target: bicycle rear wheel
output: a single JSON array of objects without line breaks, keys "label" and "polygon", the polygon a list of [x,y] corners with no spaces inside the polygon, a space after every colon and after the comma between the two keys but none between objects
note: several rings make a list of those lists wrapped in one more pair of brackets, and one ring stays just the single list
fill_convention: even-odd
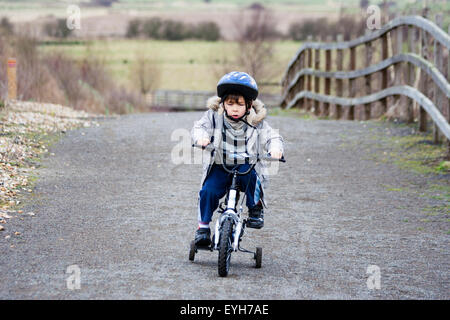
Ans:
[{"label": "bicycle rear wheel", "polygon": [[219,276],[223,277],[227,276],[229,271],[230,263],[232,248],[232,240],[233,224],[231,219],[226,219],[223,223],[220,234],[219,250],[218,261],[218,270]]}]

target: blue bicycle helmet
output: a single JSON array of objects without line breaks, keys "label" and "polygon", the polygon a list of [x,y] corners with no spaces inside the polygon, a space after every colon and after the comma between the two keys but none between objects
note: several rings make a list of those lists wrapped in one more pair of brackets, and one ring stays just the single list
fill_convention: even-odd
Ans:
[{"label": "blue bicycle helmet", "polygon": [[258,89],[256,81],[249,75],[244,72],[233,71],[224,75],[219,81],[217,85],[217,93],[220,98],[222,98],[230,92],[236,92],[240,93],[247,99],[255,100],[258,95]]}]

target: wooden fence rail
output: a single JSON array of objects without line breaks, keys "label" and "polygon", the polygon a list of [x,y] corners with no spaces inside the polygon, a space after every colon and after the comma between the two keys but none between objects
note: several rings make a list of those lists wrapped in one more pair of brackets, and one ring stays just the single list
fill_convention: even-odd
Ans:
[{"label": "wooden fence rail", "polygon": [[[326,42],[313,42],[311,37],[303,44],[289,64],[283,77],[281,104],[283,108],[297,107],[312,111],[317,115],[328,116],[332,114],[334,118],[355,119],[357,108],[359,118],[369,119],[387,113],[389,106],[398,105],[399,100],[405,106],[407,122],[412,122],[416,113],[420,131],[426,131],[428,117],[433,123],[434,139],[437,143],[441,136],[445,137],[450,148],[450,69],[449,63],[450,35],[441,29],[443,15],[436,15],[436,23],[427,19],[425,10],[423,16],[403,16],[394,19],[380,29],[350,41],[342,41],[342,36],[338,36],[335,43],[329,37]],[[413,104],[418,104],[415,114]]]}]

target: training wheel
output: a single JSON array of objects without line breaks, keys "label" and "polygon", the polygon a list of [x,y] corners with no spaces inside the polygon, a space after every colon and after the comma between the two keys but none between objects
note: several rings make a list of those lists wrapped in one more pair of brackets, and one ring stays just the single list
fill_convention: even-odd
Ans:
[{"label": "training wheel", "polygon": [[261,268],[262,260],[262,249],[261,247],[257,247],[256,249],[256,253],[254,254],[254,258],[256,261],[256,263],[255,267],[257,268]]},{"label": "training wheel", "polygon": [[189,258],[190,261],[194,261],[196,250],[195,241],[193,241],[195,240],[191,241],[190,245]]}]

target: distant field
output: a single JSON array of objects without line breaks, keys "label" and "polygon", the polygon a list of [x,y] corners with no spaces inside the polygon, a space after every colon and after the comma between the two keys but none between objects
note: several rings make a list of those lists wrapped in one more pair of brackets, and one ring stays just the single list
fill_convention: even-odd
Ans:
[{"label": "distant field", "polygon": [[[172,0],[120,0],[117,2],[113,3],[111,7],[105,9],[146,10],[185,10],[189,11],[198,10],[210,10],[227,8],[232,9],[247,7],[255,3],[259,3],[268,8],[284,9],[289,11],[294,10],[299,10],[314,11],[319,10],[328,11],[333,10],[341,6],[347,8],[358,8],[360,4],[360,0],[268,0],[211,0],[208,4],[203,0],[180,0],[176,1]],[[35,9],[50,10],[60,8],[64,8],[69,4],[77,4],[83,6],[88,1],[82,0],[61,1],[53,0],[0,0],[0,10],[18,10]],[[409,3],[415,2],[412,0],[394,0],[398,7],[402,7]],[[378,4],[383,0],[377,1],[369,1],[373,4]]]},{"label": "distant field", "polygon": [[[150,59],[154,60],[161,71],[161,81],[159,87],[163,89],[192,90],[201,90],[214,91],[218,80],[214,70],[221,70],[221,59],[238,48],[235,42],[223,41],[216,42],[196,41],[184,41],[178,42],[147,40],[98,40],[91,44],[71,45],[44,45],[40,47],[41,52],[61,51],[77,59],[82,59],[86,57],[96,57],[102,59],[117,81],[127,86],[132,86],[130,79],[131,66],[136,60],[136,53],[140,52]],[[275,43],[275,53],[272,67],[277,75],[272,81],[280,81],[285,68],[300,46],[300,42],[284,41]],[[272,88],[264,91],[278,91],[280,88]]]},{"label": "distant field", "polygon": [[[242,0],[212,0],[209,4],[201,0],[179,1],[154,1],[122,0],[114,4],[110,7],[98,7],[86,6],[80,1],[65,1],[27,0],[0,0],[0,15],[5,15],[10,17],[16,21],[20,21],[48,16],[48,15],[61,16],[66,15],[66,9],[69,4],[78,4],[82,11],[82,15],[90,16],[93,13],[107,14],[116,13],[128,13],[134,15],[160,14],[182,12],[191,14],[196,13],[209,12],[224,13],[230,10],[233,11],[248,7],[253,3],[258,2],[271,9],[294,13],[297,12],[312,12],[321,11],[325,12],[336,11],[340,5],[340,0],[330,0],[280,1],[266,0],[258,1]],[[345,0],[345,6],[350,7],[358,6],[358,0]]]},{"label": "distant field", "polygon": [[[84,38],[111,37],[123,37],[126,33],[128,24],[132,19],[140,18],[159,17],[163,19],[170,19],[196,25],[201,22],[215,22],[220,28],[224,40],[236,40],[236,26],[244,27],[251,18],[252,10],[248,9],[251,4],[258,3],[270,9],[274,22],[272,28],[286,35],[292,23],[303,23],[306,19],[325,18],[334,21],[338,19],[341,12],[345,12],[365,17],[365,12],[359,9],[360,0],[258,0],[211,0],[209,4],[202,0],[187,0],[183,1],[161,0],[121,0],[110,7],[96,7],[83,5],[87,1],[25,0],[0,0],[0,16],[6,16],[19,28],[26,28],[39,36],[43,36],[42,29],[44,24],[57,18],[67,18],[67,4],[80,4],[81,29],[74,32],[74,36]],[[410,0],[396,0],[398,10]]]},{"label": "distant field", "polygon": [[281,32],[286,33],[292,23],[300,22],[307,18],[317,18],[326,17],[333,20],[338,18],[340,5],[357,8],[359,0],[342,1],[338,0],[304,0],[284,1],[264,0],[260,1],[246,0],[213,0],[209,3],[199,0],[176,1],[162,0],[122,0],[109,7],[99,7],[85,6],[82,1],[69,1],[21,0],[17,1],[7,0],[0,0],[0,16],[7,16],[12,22],[21,24],[19,28],[29,28],[25,24],[31,22],[33,31],[39,33],[43,24],[55,18],[62,18],[67,17],[67,7],[69,3],[80,5],[81,30],[77,30],[74,35],[80,37],[117,36],[124,36],[129,22],[133,19],[158,16],[164,19],[171,19],[193,24],[209,21],[213,21],[219,25],[224,39],[229,40],[235,39],[235,25],[248,20],[250,12],[247,8],[253,3],[258,2],[271,10],[275,23],[273,28]]},{"label": "distant field", "polygon": [[[121,36],[125,35],[129,21],[138,18],[159,17],[163,19],[170,19],[192,24],[210,21],[217,23],[221,29],[221,33],[226,40],[234,40],[236,33],[236,25],[244,26],[249,20],[251,11],[244,9],[249,6],[239,5],[223,1],[209,5],[196,0],[192,5],[182,1],[164,2],[140,2],[134,1],[129,3],[122,2],[115,4],[110,8],[100,7],[90,7],[80,6],[81,30],[76,30],[74,35],[78,37]],[[16,3],[0,2],[0,16],[6,16],[13,22],[19,24],[19,28],[29,28],[30,21],[33,32],[39,33],[44,23],[56,18],[67,18],[67,4],[62,2],[45,4],[40,2],[25,1]],[[292,23],[300,22],[308,18],[319,18],[326,17],[333,20],[337,19],[339,14],[339,2],[331,1],[329,5],[320,5],[311,1],[310,5],[305,6],[297,4],[293,5],[284,5],[280,3],[269,5],[275,22],[273,28],[285,34]]]}]

